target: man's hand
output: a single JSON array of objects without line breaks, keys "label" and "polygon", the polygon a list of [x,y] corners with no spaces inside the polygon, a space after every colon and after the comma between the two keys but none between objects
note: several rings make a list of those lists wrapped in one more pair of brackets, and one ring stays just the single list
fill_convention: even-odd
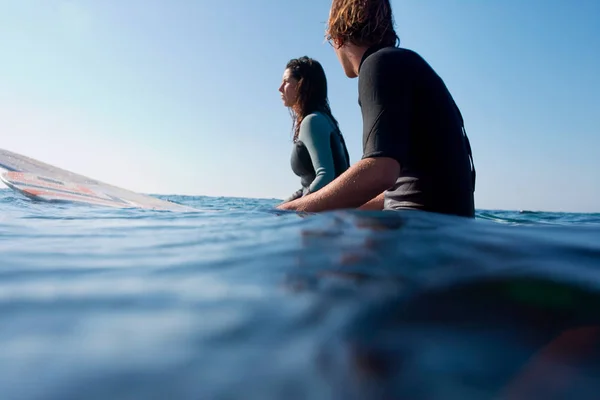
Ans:
[{"label": "man's hand", "polygon": [[384,204],[384,193],[386,192],[382,192],[376,197],[367,202],[361,206],[360,205],[359,210],[383,210]]},{"label": "man's hand", "polygon": [[333,181],[318,191],[288,203],[280,205],[276,209],[310,212],[317,212],[336,209],[357,208],[379,195],[395,183],[400,172],[400,164],[392,158],[379,157],[377,158],[367,158],[358,162]]}]

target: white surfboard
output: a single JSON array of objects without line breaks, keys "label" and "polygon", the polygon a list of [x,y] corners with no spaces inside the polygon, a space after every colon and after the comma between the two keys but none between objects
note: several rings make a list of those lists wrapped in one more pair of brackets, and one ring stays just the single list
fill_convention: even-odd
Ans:
[{"label": "white surfboard", "polygon": [[10,151],[0,149],[0,180],[13,190],[27,197],[41,201],[82,203],[91,205],[120,208],[139,208],[159,210],[182,211],[197,211],[194,208],[163,200],[150,196],[137,193],[92,179]]}]

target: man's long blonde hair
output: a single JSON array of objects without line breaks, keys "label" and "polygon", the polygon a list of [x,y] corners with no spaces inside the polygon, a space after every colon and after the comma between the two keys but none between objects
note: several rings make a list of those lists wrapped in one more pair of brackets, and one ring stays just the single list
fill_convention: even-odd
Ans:
[{"label": "man's long blonde hair", "polygon": [[389,0],[333,0],[325,34],[327,40],[334,43],[339,46],[343,45],[349,42],[358,46],[365,46],[369,47],[375,45],[395,46],[399,43],[399,38],[394,29],[394,20]]}]

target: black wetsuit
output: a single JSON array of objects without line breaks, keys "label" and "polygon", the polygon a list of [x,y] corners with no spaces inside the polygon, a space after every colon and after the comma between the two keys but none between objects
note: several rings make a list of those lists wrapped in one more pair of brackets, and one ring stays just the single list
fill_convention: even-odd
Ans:
[{"label": "black wetsuit", "polygon": [[384,209],[395,209],[410,208],[469,217],[474,217],[474,199],[475,171],[469,142],[464,131],[462,117],[458,108],[442,80],[423,58],[413,51],[395,47],[371,47],[363,56],[359,69],[359,98],[363,119],[363,158],[376,157],[391,157],[399,162],[401,170],[395,185],[385,192]]}]

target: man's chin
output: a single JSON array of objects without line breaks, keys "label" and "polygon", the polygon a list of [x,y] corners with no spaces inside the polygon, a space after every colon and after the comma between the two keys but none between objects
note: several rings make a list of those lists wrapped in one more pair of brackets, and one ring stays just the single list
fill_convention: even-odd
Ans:
[{"label": "man's chin", "polygon": [[345,74],[348,78],[354,78],[358,77],[354,69],[351,65],[346,65],[343,62],[342,67]]},{"label": "man's chin", "polygon": [[344,68],[344,72],[346,76],[347,77],[353,79],[353,78],[357,78],[359,76],[352,70],[354,69],[348,68]]}]

